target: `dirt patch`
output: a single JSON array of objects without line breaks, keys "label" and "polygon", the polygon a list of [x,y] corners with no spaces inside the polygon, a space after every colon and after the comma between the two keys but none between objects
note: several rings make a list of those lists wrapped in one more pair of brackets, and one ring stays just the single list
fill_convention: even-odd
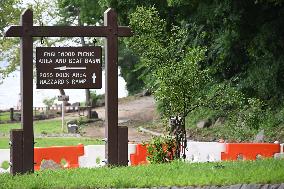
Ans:
[{"label": "dirt patch", "polygon": [[[146,127],[153,124],[157,120],[159,119],[158,113],[156,111],[154,99],[151,95],[146,97],[140,97],[133,100],[124,100],[119,102],[118,109],[118,126],[128,126],[128,137],[130,142],[135,142],[148,141],[153,135],[139,131],[139,127],[144,126]],[[98,115],[101,120],[93,123],[90,123],[86,126],[82,128],[82,132],[84,136],[96,138],[105,138],[105,129],[104,125],[105,115],[105,107],[100,107],[93,110],[97,111]],[[161,129],[154,128],[156,132],[161,132]]]},{"label": "dirt patch", "polygon": [[[158,118],[158,114],[156,113],[155,106],[154,98],[151,96],[147,96],[145,97],[141,97],[133,100],[127,101],[123,101],[118,104],[118,120],[131,120],[147,122],[156,120]],[[105,107],[95,108],[100,118],[104,120],[105,118]]]}]

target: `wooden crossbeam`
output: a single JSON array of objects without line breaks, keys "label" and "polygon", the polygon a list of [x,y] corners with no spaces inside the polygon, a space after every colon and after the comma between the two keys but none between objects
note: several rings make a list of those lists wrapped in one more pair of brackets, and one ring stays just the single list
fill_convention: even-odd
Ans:
[{"label": "wooden crossbeam", "polygon": [[[100,37],[106,37],[111,34],[112,34],[112,29],[106,26],[33,26],[29,32],[29,34],[33,37],[95,37],[93,36]],[[24,35],[24,28],[21,26],[10,26],[5,33],[6,38],[7,37],[20,37]],[[120,37],[124,37],[131,36],[132,32],[130,28],[124,26],[120,26],[119,28],[118,26],[117,36]]]}]

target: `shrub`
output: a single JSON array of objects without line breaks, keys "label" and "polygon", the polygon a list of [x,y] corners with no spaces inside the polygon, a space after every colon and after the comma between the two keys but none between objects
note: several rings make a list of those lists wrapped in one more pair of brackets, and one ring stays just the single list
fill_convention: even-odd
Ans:
[{"label": "shrub", "polygon": [[148,155],[147,158],[150,163],[164,163],[169,162],[177,158],[175,153],[176,149],[176,141],[173,137],[169,136],[163,136],[161,137],[154,137],[147,146],[147,151]]}]

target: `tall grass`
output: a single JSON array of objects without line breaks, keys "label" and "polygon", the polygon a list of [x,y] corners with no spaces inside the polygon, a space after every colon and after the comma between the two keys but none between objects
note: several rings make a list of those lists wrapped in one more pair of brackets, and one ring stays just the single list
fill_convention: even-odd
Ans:
[{"label": "tall grass", "polygon": [[34,174],[18,176],[14,177],[8,174],[0,175],[0,188],[8,189],[9,188],[118,188],[141,187],[170,186],[193,186],[216,185],[226,185],[252,183],[264,184],[265,183],[284,183],[284,160],[276,160],[270,159],[268,160],[233,162],[209,163],[193,163],[175,162],[168,164],[154,164],[145,166],[129,167],[116,167],[114,168],[108,167],[93,169],[75,169],[51,171],[41,171]]}]

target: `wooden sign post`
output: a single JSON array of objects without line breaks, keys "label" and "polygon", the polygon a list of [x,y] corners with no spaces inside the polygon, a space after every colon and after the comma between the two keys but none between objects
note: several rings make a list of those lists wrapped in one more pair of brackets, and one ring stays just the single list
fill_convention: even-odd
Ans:
[{"label": "wooden sign post", "polygon": [[106,111],[106,123],[105,127],[106,131],[105,135],[107,139],[106,144],[106,161],[108,165],[127,165],[128,133],[127,127],[118,127],[118,37],[124,37],[131,36],[133,31],[128,27],[118,26],[117,21],[117,15],[113,9],[109,8],[104,12],[104,26],[33,26],[33,13],[31,9],[27,9],[21,16],[21,21],[20,26],[13,26],[9,27],[5,34],[6,37],[21,37],[21,84],[22,106],[22,129],[11,131],[11,174],[34,172],[34,144],[33,121],[33,50],[33,37],[105,37],[105,55],[106,89],[105,93]]}]

